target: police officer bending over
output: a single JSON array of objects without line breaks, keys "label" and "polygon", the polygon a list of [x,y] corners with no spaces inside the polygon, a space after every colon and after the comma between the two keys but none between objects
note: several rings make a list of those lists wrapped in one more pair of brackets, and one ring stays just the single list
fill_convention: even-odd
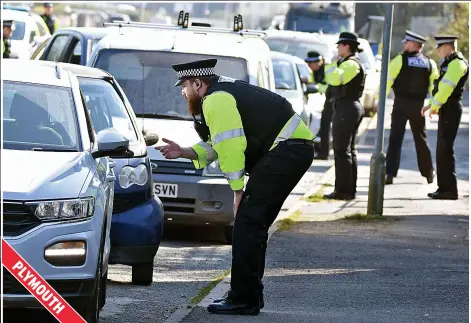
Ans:
[{"label": "police officer bending over", "polygon": [[461,53],[456,51],[456,36],[434,36],[437,43],[437,51],[440,58],[439,77],[435,82],[431,100],[427,106],[423,107],[421,115],[425,115],[426,111],[430,109],[430,114],[439,114],[436,154],[437,176],[438,190],[433,193],[429,193],[428,196],[434,199],[445,199],[456,200],[458,196],[457,182],[455,168],[454,143],[461,119],[462,111],[462,107],[461,100],[468,77],[469,71],[469,67],[468,63]]},{"label": "police officer bending over", "polygon": [[313,82],[318,85],[319,93],[325,93],[326,97],[324,106],[322,111],[320,124],[320,128],[315,139],[320,138],[320,146],[315,157],[317,159],[327,160],[329,156],[330,146],[330,132],[333,112],[331,91],[325,80],[325,72],[324,68],[325,62],[324,58],[317,52],[311,51],[305,59],[305,61],[309,66],[313,73]]},{"label": "police officer bending over", "polygon": [[[183,95],[188,102],[190,115],[201,115],[201,121],[195,120],[195,128],[203,141],[189,148],[182,148],[177,144],[167,139],[163,139],[168,145],[157,147],[165,157],[171,159],[183,157],[193,160],[195,167],[202,168],[217,159],[234,193],[234,207],[235,219],[233,233],[231,288],[227,298],[217,300],[208,306],[208,311],[212,313],[229,314],[248,314],[257,315],[264,305],[262,279],[264,272],[266,246],[269,228],[276,218],[285,200],[311,165],[314,152],[313,134],[294,111],[287,100],[272,92],[245,82],[213,74],[217,59],[211,59],[172,66],[179,76],[176,86],[181,85]],[[246,174],[250,175],[244,192],[244,178]]]},{"label": "police officer bending over", "polygon": [[364,88],[365,76],[364,70],[360,61],[354,54],[363,51],[359,46],[356,33],[342,32],[339,37],[338,44],[338,54],[341,60],[325,66],[325,78],[330,87],[332,92],[334,113],[332,125],[333,145],[335,160],[335,189],[333,193],[323,196],[327,199],[333,199],[350,200],[355,198],[357,177],[356,136],[363,116],[364,110],[359,101],[363,93]]},{"label": "police officer bending over", "polygon": [[423,104],[428,92],[432,92],[434,80],[438,77],[438,71],[435,62],[421,53],[423,45],[426,41],[424,37],[407,30],[403,42],[404,52],[393,59],[390,64],[387,85],[387,95],[393,87],[395,97],[391,122],[391,130],[389,138],[389,143],[386,160],[386,184],[393,184],[393,178],[397,176],[400,164],[401,150],[406,124],[409,121],[415,144],[419,169],[422,176],[426,178],[429,184],[433,182],[434,176],[434,172],[431,154],[427,141],[425,118],[421,115],[421,111]]}]

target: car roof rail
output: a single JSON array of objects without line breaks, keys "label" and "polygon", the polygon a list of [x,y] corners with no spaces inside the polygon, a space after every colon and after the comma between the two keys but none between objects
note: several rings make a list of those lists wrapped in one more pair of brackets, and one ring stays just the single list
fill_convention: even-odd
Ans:
[{"label": "car roof rail", "polygon": [[184,11],[180,11],[177,25],[171,25],[154,23],[138,22],[126,22],[120,21],[106,22],[103,24],[105,27],[112,26],[118,27],[143,28],[162,30],[188,31],[227,34],[244,36],[263,37],[267,35],[264,31],[256,30],[243,30],[243,22],[241,14],[234,16],[234,24],[233,29],[227,28],[200,26],[189,26],[189,13],[184,13]]}]

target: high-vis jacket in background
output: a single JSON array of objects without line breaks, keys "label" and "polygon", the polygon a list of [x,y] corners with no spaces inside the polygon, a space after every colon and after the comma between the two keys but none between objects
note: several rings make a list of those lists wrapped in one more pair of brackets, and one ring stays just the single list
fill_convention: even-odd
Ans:
[{"label": "high-vis jacket in background", "polygon": [[435,62],[419,52],[414,52],[410,53],[404,53],[396,56],[391,62],[389,66],[386,96],[390,94],[391,87],[394,91],[395,97],[399,97],[414,100],[425,100],[427,93],[432,93],[434,82],[439,76],[437,67]]},{"label": "high-vis jacket in background", "polygon": [[244,174],[249,174],[252,168],[263,156],[280,142],[289,139],[302,139],[311,140],[315,137],[298,115],[294,111],[286,99],[268,90],[257,87],[245,82],[222,76],[214,78],[203,99],[201,121],[208,126],[210,133],[210,139],[206,142],[202,141],[192,147],[199,159],[193,161],[196,168],[200,169],[217,159],[221,169],[233,190],[239,190],[244,188]]},{"label": "high-vis jacket in background", "polygon": [[431,98],[429,103],[432,110],[438,112],[443,105],[447,103],[456,103],[460,101],[462,97],[467,79],[468,79],[469,69],[468,63],[461,53],[457,52],[444,59],[442,64],[440,66],[440,77],[435,81],[434,88],[432,93],[433,97]]},{"label": "high-vis jacket in background", "polygon": [[358,58],[352,55],[336,62],[330,64],[325,67],[325,79],[332,89],[332,95],[335,100],[339,100],[346,99],[355,101],[361,98],[364,89],[365,75],[362,65]]}]

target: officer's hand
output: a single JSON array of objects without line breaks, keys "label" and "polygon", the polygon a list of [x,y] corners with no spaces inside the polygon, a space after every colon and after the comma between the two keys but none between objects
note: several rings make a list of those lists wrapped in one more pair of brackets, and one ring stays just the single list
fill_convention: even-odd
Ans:
[{"label": "officer's hand", "polygon": [[244,193],[244,190],[239,190],[241,191],[235,191],[234,194],[234,200],[233,207],[234,217],[236,216],[237,212],[238,209]]},{"label": "officer's hand", "polygon": [[156,146],[155,149],[160,151],[166,159],[176,159],[182,157],[183,150],[182,149],[178,144],[172,141],[165,138],[162,138],[163,142],[167,143],[169,145],[161,146]]},{"label": "officer's hand", "polygon": [[[425,116],[426,111],[430,109],[430,105],[426,105],[428,106],[424,106],[421,111],[421,114],[424,118]],[[430,116],[431,118],[431,115]]]}]

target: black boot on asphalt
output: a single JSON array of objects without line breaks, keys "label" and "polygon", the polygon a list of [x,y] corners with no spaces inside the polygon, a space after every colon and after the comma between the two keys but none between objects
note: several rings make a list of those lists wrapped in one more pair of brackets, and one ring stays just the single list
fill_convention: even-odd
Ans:
[{"label": "black boot on asphalt", "polygon": [[334,191],[335,192],[333,192],[329,194],[324,195],[323,198],[326,199],[344,200],[346,200],[346,201],[355,199],[355,194],[351,195],[343,194],[338,193]]},{"label": "black boot on asphalt", "polygon": [[238,302],[234,301],[229,298],[225,298],[225,299],[219,302],[214,302],[207,307],[208,312],[215,314],[236,315],[258,315],[260,312],[260,308],[258,304],[250,304]]},{"label": "black boot on asphalt", "polygon": [[[263,309],[264,307],[264,300],[263,296],[264,295],[260,296],[260,309]],[[220,299],[216,299],[212,302],[215,303],[219,303],[225,300],[225,298],[218,298]]]},{"label": "black boot on asphalt", "polygon": [[388,185],[393,184],[393,176],[389,175],[387,175],[385,180],[385,184]]},{"label": "black boot on asphalt", "polygon": [[429,197],[433,199],[444,200],[456,200],[458,199],[458,195],[457,193],[449,192],[443,192],[437,191],[433,193],[429,193],[428,196]]}]

